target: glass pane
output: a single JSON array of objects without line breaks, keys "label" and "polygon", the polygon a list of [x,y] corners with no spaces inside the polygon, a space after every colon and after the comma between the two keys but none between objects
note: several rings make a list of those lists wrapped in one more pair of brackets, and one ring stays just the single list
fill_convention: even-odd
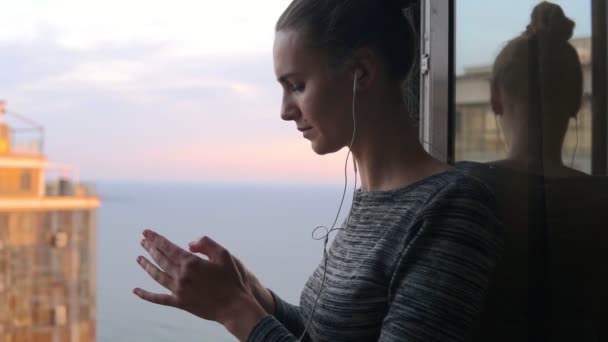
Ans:
[{"label": "glass pane", "polygon": [[606,77],[606,75],[592,75],[591,1],[569,0],[550,2],[518,0],[514,1],[457,1],[456,15],[455,140],[456,166],[475,175],[493,190],[496,198],[496,213],[504,228],[504,248],[502,258],[491,281],[478,338],[484,341],[599,341],[607,338],[600,324],[606,316],[608,274],[599,262],[608,258],[606,246],[608,239],[605,228],[608,217],[605,209],[608,198],[608,176],[591,176],[592,126],[592,77]]},{"label": "glass pane", "polygon": [[[532,10],[538,2],[525,0],[507,2],[493,1],[480,2],[457,1],[456,60],[456,87],[455,154],[456,160],[490,161],[501,160],[508,156],[510,149],[508,140],[513,134],[526,132],[513,123],[509,111],[503,115],[497,115],[491,104],[493,74],[499,66],[495,67],[497,57],[503,53],[501,61],[503,69],[511,68],[508,64],[514,62],[509,54],[514,52],[507,46],[509,42],[522,36],[529,22]],[[558,113],[549,118],[549,126],[560,125],[557,121],[566,121],[567,128],[561,149],[561,158],[565,166],[587,173],[591,170],[591,47],[591,14],[590,1],[566,0],[553,2],[563,7],[566,16],[576,23],[569,43],[578,55],[583,75],[583,94],[580,104],[572,114],[563,114],[572,118],[565,120],[558,118]],[[552,49],[550,53],[568,54],[567,47]],[[515,87],[524,87],[530,79],[521,77]],[[567,80],[556,75],[555,82],[575,83],[573,79]],[[562,89],[555,89],[556,96],[560,97],[559,92],[568,91],[567,86]],[[556,73],[565,70],[556,65],[551,72]],[[563,102],[561,108],[567,107],[567,103]],[[519,60],[519,64],[527,62]]]}]

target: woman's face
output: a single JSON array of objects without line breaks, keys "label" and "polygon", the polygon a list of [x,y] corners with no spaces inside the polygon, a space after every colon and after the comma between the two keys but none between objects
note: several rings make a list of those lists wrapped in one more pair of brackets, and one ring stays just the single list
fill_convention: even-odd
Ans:
[{"label": "woman's face", "polygon": [[312,149],[319,154],[331,153],[349,145],[352,138],[353,127],[352,110],[352,84],[353,78],[348,71],[331,69],[327,55],[320,50],[311,48],[307,45],[303,35],[293,31],[278,31],[275,36],[273,55],[275,74],[282,87],[283,93],[281,112],[281,118],[290,121],[294,121],[298,130],[303,132],[303,136],[311,141]]}]

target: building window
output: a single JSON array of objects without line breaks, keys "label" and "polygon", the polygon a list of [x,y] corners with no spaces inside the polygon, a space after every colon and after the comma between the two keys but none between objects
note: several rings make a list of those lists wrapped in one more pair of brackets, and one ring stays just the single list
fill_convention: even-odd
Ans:
[{"label": "building window", "polygon": [[28,192],[32,191],[32,171],[28,170],[22,172],[20,178],[20,191],[23,192]]}]

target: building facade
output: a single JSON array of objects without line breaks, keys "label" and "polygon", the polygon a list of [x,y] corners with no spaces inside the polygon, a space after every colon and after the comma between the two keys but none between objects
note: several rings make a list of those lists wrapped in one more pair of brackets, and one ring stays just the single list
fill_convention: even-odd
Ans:
[{"label": "building facade", "polygon": [[[95,342],[96,330],[95,318],[96,306],[96,212],[100,202],[92,187],[78,184],[68,166],[58,166],[48,162],[42,151],[43,133],[32,139],[18,139],[19,131],[7,123],[8,116],[4,111],[4,107],[0,103],[0,342]],[[52,178],[52,170],[61,171],[58,177]]]}]

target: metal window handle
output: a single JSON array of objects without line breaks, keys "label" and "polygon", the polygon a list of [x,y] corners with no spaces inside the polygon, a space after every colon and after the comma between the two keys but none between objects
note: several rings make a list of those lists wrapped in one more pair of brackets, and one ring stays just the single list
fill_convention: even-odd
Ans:
[{"label": "metal window handle", "polygon": [[429,71],[430,57],[428,53],[422,56],[421,63],[421,74],[424,75],[428,74]]}]

